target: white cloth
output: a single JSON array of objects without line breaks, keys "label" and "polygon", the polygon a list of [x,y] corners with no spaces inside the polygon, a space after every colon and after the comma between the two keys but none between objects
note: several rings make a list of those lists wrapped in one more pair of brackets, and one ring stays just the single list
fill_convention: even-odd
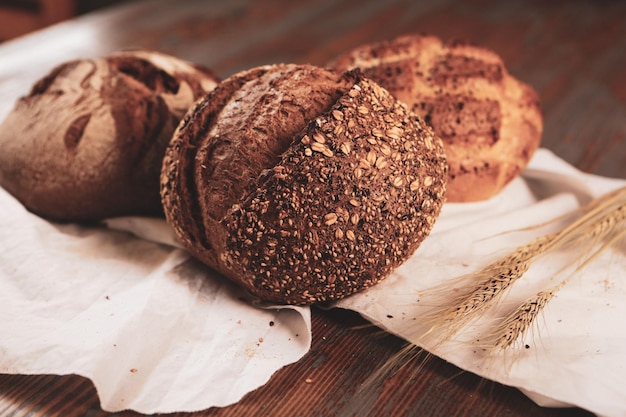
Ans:
[{"label": "white cloth", "polygon": [[[129,409],[144,413],[184,412],[231,404],[267,381],[276,370],[301,358],[311,346],[310,309],[262,305],[188,256],[176,243],[168,226],[161,220],[134,218],[111,219],[101,228],[51,224],[31,214],[0,188],[0,372],[16,374],[80,374],[94,381],[103,409],[112,412]],[[542,406],[575,405],[607,417],[626,416],[626,331],[622,322],[626,314],[626,248],[606,252],[561,290],[543,311],[538,327],[522,341],[522,347],[508,356],[485,359],[474,339],[484,328],[477,324],[461,332],[457,341],[425,348],[464,369],[520,389]],[[581,173],[546,150],[539,150],[525,173],[494,198],[481,203],[446,204],[434,229],[415,254],[388,279],[366,291],[336,303],[336,307],[352,309],[383,328],[421,346],[421,319],[430,306],[424,304],[431,287],[478,268],[488,260],[560,225],[558,221],[542,228],[508,233],[503,232],[533,226],[573,210],[591,199],[626,183]],[[500,304],[504,306],[558,280],[557,255],[534,265]]]},{"label": "white cloth", "polygon": [[[139,239],[128,233],[102,228],[52,224],[30,214],[0,187],[0,372],[11,374],[78,374],[93,380],[104,410],[111,412],[130,409],[145,413],[193,411],[235,403],[245,394],[264,384],[276,370],[299,359],[310,349],[311,336],[309,308],[260,306],[224,278],[217,276],[179,249]],[[172,234],[163,221],[144,219],[115,219],[111,226],[127,228],[150,239],[173,243]]]}]

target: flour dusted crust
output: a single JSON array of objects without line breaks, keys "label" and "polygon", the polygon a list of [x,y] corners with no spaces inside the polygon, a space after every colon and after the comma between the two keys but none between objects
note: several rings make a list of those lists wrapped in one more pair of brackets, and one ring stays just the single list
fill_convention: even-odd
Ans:
[{"label": "flour dusted crust", "polygon": [[459,42],[444,44],[438,37],[423,35],[405,35],[392,40],[363,45],[338,57],[329,66],[341,71],[357,67],[367,76],[386,89],[432,126],[436,134],[442,138],[450,169],[446,201],[459,202],[484,200],[494,195],[523,170],[539,145],[543,126],[538,97],[532,88],[511,76],[507,71],[500,57],[487,49]]},{"label": "flour dusted crust", "polygon": [[166,217],[187,249],[197,257],[266,301],[291,304],[308,304],[341,298],[374,284],[384,278],[412,254],[431,230],[444,200],[447,168],[442,144],[429,127],[385,91],[356,71],[337,73],[306,65],[276,65],[250,69],[227,79],[188,112],[176,132],[164,158],[161,191]]},{"label": "flour dusted crust", "polygon": [[162,215],[159,192],[159,178],[163,154],[176,126],[189,107],[202,95],[213,89],[218,81],[210,71],[169,55],[150,51],[139,50],[115,53],[101,58],[76,60],[61,64],[36,83],[28,94],[20,99],[0,127],[0,184],[32,211],[44,217],[60,221],[92,221],[120,215]]}]

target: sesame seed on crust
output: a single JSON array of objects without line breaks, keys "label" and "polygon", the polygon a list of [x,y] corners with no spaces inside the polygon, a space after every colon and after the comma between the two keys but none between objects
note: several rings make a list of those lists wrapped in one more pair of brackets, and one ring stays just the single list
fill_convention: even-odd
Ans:
[{"label": "sesame seed on crust", "polygon": [[[224,261],[264,299],[295,304],[306,304],[342,298],[377,283],[408,258],[429,233],[444,201],[447,167],[441,143],[427,126],[375,84],[362,78],[356,85],[360,88],[342,96],[329,113],[318,116],[317,123],[309,123],[303,135],[313,138],[323,135],[329,154],[322,152],[306,152],[311,146],[298,140],[284,153],[279,164],[284,175],[280,178],[270,174],[248,198],[225,221],[229,234]],[[356,176],[351,166],[356,161],[371,161],[374,156],[383,155],[382,146],[373,146],[366,140],[374,127],[393,134],[380,137],[386,149],[395,150],[400,157],[377,170],[370,162],[361,175]],[[344,124],[343,134],[332,134],[338,122]],[[347,142],[351,153],[333,152]],[[350,214],[347,221],[337,215],[338,208]],[[381,192],[377,199],[372,199],[373,189]],[[437,146],[427,149],[426,138]],[[428,186],[417,178],[431,178]],[[347,127],[347,120],[354,120],[352,128]],[[242,258],[247,260],[245,266],[237,260]],[[307,179],[294,184],[294,178]],[[269,245],[268,241],[277,241],[279,245]],[[344,117],[336,117],[340,110]]]}]

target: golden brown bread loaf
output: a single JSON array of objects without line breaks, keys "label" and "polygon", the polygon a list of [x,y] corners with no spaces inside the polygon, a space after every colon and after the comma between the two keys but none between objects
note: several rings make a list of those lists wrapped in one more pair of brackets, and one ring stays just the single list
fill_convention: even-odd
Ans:
[{"label": "golden brown bread loaf", "polygon": [[385,91],[356,71],[337,73],[306,65],[276,65],[255,68],[233,75],[190,109],[175,133],[164,158],[161,191],[166,217],[185,247],[198,258],[266,301],[291,304],[307,304],[340,298],[377,283],[410,256],[429,233],[439,213],[444,198],[447,168],[442,144],[429,127]]},{"label": "golden brown bread loaf", "polygon": [[14,108],[0,127],[0,184],[32,211],[44,217],[61,221],[92,221],[120,215],[162,215],[159,192],[159,178],[163,155],[168,142],[179,121],[196,99],[213,89],[218,80],[210,71],[171,56],[151,51],[127,51],[96,59],[75,60],[58,66],[34,85],[28,95],[19,99]]},{"label": "golden brown bread loaf", "polygon": [[487,49],[457,42],[444,44],[438,37],[422,35],[405,35],[392,40],[363,45],[338,57],[329,65],[339,71],[359,67],[367,77],[378,83],[433,127],[436,134],[442,138],[450,169],[447,190],[447,202],[462,202],[484,200],[499,192],[506,184],[523,170],[539,145],[542,132],[542,120],[538,96],[532,88],[517,80],[508,73],[500,57]]}]

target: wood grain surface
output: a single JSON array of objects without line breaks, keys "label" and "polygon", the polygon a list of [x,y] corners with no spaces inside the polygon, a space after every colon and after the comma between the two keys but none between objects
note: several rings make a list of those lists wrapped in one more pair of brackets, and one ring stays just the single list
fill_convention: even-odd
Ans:
[{"label": "wood grain surface", "polygon": [[[510,72],[536,89],[541,97],[545,127],[542,145],[582,170],[606,176],[626,178],[626,2],[618,0],[529,1],[467,0],[382,1],[372,0],[265,1],[147,0],[99,11],[0,45],[0,119],[4,117],[19,96],[26,93],[34,81],[58,63],[72,58],[94,56],[120,49],[140,47],[160,50],[210,67],[223,77],[252,66],[281,62],[324,64],[337,54],[362,43],[414,32],[427,32],[448,40],[461,38],[492,49],[502,56]],[[373,373],[405,345],[402,341],[379,331],[351,312],[313,308],[313,348],[301,361],[278,371],[266,385],[249,394],[235,405],[175,416],[515,416],[589,416],[588,411],[577,409],[556,409],[539,407],[514,388],[506,387],[465,372],[437,358],[417,357],[401,369],[391,371],[383,378],[368,382]],[[103,416],[93,384],[79,376],[28,376],[0,375],[0,417]],[[115,416],[132,416],[138,414],[124,411]]]}]

